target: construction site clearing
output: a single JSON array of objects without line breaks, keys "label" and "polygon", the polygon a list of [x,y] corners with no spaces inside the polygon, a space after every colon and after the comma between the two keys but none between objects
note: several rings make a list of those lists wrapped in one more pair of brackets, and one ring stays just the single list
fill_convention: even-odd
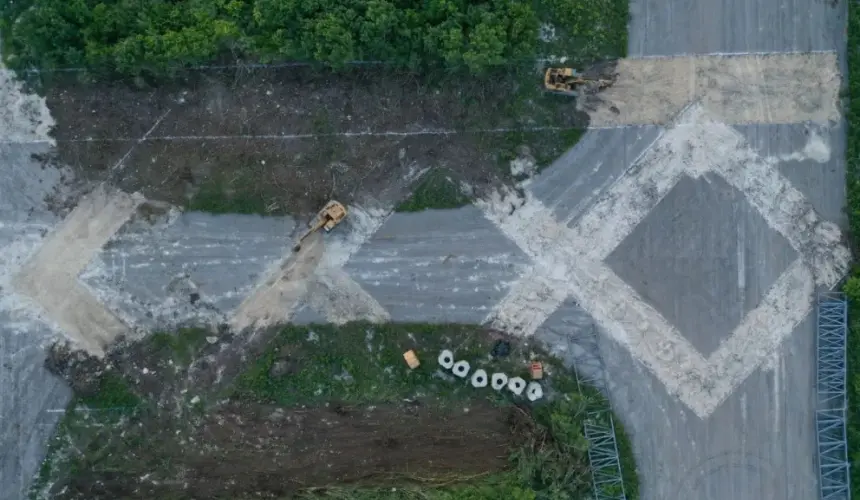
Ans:
[{"label": "construction site clearing", "polygon": [[[86,86],[48,89],[47,105],[58,119],[55,130],[56,154],[38,155],[45,168],[67,164],[72,188],[50,199],[55,214],[64,217],[93,183],[102,182],[175,206],[218,213],[313,215],[306,233],[293,242],[297,248],[242,306],[230,323],[211,329],[162,332],[143,339],[102,338],[111,347],[93,358],[56,347],[48,363],[76,392],[35,488],[59,498],[149,498],[177,493],[208,499],[217,494],[312,495],[342,487],[382,488],[392,484],[425,488],[455,488],[485,477],[541,487],[563,479],[571,494],[586,494],[592,487],[581,428],[588,409],[608,407],[595,389],[579,385],[574,373],[532,345],[506,368],[492,352],[505,350],[488,340],[469,350],[461,346],[466,327],[356,324],[280,328],[277,316],[258,317],[287,297],[298,300],[324,256],[327,241],[358,212],[352,208],[369,199],[389,208],[404,199],[427,170],[443,171],[468,202],[501,185],[516,183],[522,170],[528,178],[568,148],[562,133],[546,134],[540,127],[563,131],[622,124],[666,125],[691,102],[700,102],[696,116],[715,116],[729,124],[762,122],[762,110],[747,103],[766,98],[782,104],[768,110],[768,121],[828,120],[837,117],[834,55],[816,53],[789,61],[778,56],[696,57],[683,60],[622,60],[594,76],[568,68],[552,68],[527,85],[518,99],[506,99],[508,81],[498,81],[468,97],[361,71],[351,86],[313,73],[265,71],[252,75],[202,75],[187,90]],[[539,469],[574,472],[561,479],[520,475]],[[555,428],[554,411],[575,417],[569,429]],[[128,195],[121,208],[139,215],[140,198]],[[829,148],[810,147],[804,157],[829,159]],[[805,96],[813,86],[826,90],[818,105]],[[497,342],[499,333],[479,328],[471,333]],[[637,481],[632,465],[622,461],[625,481]],[[549,456],[553,465],[535,469],[533,459]],[[392,335],[392,346],[374,345],[372,339]],[[752,67],[766,67],[769,80],[749,72]],[[747,72],[762,81],[736,85]],[[344,428],[334,441],[325,436],[336,426]],[[445,439],[453,426],[464,431],[453,440]],[[283,113],[299,117],[283,129]],[[268,447],[269,437],[278,436],[280,447]],[[619,448],[629,447],[620,429]],[[506,107],[498,114],[475,111]],[[515,352],[522,340],[508,339]],[[431,478],[414,474],[427,468]],[[422,432],[413,426],[417,412]],[[389,421],[397,432],[387,436]],[[468,454],[468,462],[451,459]]]},{"label": "construction site clearing", "polygon": [[[522,482],[558,481],[547,470],[532,478],[525,472],[539,456],[545,466],[563,471],[564,482],[555,485],[572,494],[584,494],[592,488],[586,450],[575,444],[586,409],[602,403],[600,394],[582,390],[570,371],[546,354],[540,375],[534,371],[539,347],[479,327],[357,324],[340,327],[320,325],[274,329],[267,345],[231,377],[224,356],[240,338],[230,334],[196,330],[154,335],[142,342],[121,345],[103,360],[56,345],[48,359],[48,368],[69,382],[77,394],[51,448],[66,451],[50,455],[34,489],[57,499],[167,498],[311,498],[344,488],[381,493],[392,489],[455,492],[472,484],[502,485],[497,495]],[[562,416],[573,420],[562,429],[550,419]]]}]

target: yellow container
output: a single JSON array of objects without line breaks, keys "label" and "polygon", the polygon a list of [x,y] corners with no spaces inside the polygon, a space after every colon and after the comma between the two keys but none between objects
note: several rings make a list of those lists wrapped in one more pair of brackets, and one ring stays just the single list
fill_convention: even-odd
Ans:
[{"label": "yellow container", "polygon": [[414,351],[410,350],[403,354],[403,356],[410,369],[414,369],[418,367],[420,363]]}]

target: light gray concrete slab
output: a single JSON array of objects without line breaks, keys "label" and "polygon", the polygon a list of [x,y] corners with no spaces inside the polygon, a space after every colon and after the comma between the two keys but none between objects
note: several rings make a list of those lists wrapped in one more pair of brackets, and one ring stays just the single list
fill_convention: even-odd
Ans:
[{"label": "light gray concrete slab", "polygon": [[844,34],[846,3],[829,0],[769,0],[761,1],[733,0],[632,0],[630,6],[631,18],[629,30],[628,55],[633,57],[661,55],[698,54],[736,52],[776,52],[840,50],[844,45]]},{"label": "light gray concrete slab", "polygon": [[47,444],[62,413],[45,411],[53,409],[64,409],[70,400],[70,391],[63,381],[49,373],[44,367],[45,351],[41,345],[48,337],[48,329],[19,331],[9,326],[17,323],[7,313],[0,313],[0,403],[0,458],[0,498],[14,500],[24,499],[32,479],[38,471],[47,450]]},{"label": "light gray concrete slab", "polygon": [[718,176],[710,174],[696,180],[685,176],[606,260],[614,271],[667,319],[707,358],[759,302],[779,276],[797,257],[797,253],[781,235],[773,230],[743,195]]},{"label": "light gray concrete slab", "polygon": [[699,419],[687,408],[668,395],[661,383],[630,356],[627,350],[601,336],[601,351],[609,373],[611,397],[615,410],[632,436],[639,474],[642,500],[805,500],[817,498],[816,487],[813,409],[814,325],[811,317],[798,327],[773,361],[776,370],[758,369],[706,420]]},{"label": "light gray concrete slab", "polygon": [[52,337],[49,328],[34,317],[36,312],[18,296],[13,295],[10,285],[11,277],[33,251],[43,236],[58,222],[58,218],[47,210],[45,200],[58,192],[55,188],[65,174],[59,170],[44,166],[33,155],[46,154],[48,145],[0,144],[0,451],[0,498],[13,500],[24,499],[32,479],[37,472],[47,449],[47,443],[62,413],[45,412],[49,409],[64,409],[70,398],[70,392],[64,382],[50,374],[44,367],[45,352],[42,345]]},{"label": "light gray concrete slab", "polygon": [[214,215],[192,212],[182,214],[170,222],[155,227],[141,219],[129,222],[106,246],[81,275],[81,280],[124,318],[152,328],[156,328],[209,319],[221,319],[245,298],[267,267],[280,260],[291,246],[295,222],[290,217],[263,217],[247,215]]},{"label": "light gray concrete slab", "polygon": [[550,353],[562,360],[567,367],[576,369],[578,374],[583,381],[600,381],[598,388],[606,378],[604,366],[601,356],[598,336],[600,334],[591,316],[580,307],[575,301],[568,299],[535,332],[534,338],[541,342],[548,349]]},{"label": "light gray concrete slab", "polygon": [[517,279],[527,263],[526,256],[472,205],[452,211],[430,210],[417,213],[396,213],[386,221],[377,233],[353,256],[343,269],[390,313],[392,321],[415,321],[481,323],[492,308],[505,294],[511,282]]},{"label": "light gray concrete slab", "polygon": [[[822,217],[844,227],[847,223],[847,217],[844,211],[845,201],[845,126],[842,122],[825,127],[799,124],[785,125],[748,125],[735,127],[761,156],[778,158],[780,170],[807,198]],[[822,163],[809,159],[799,161],[790,157],[794,154],[803,149],[809,140],[812,133],[818,135],[829,152],[829,157]]]},{"label": "light gray concrete slab", "polygon": [[45,144],[0,144],[0,220],[7,222],[18,222],[30,219],[34,212],[45,212],[46,198],[56,195],[59,184],[68,173],[56,168],[44,167],[37,156],[49,153],[49,146]]},{"label": "light gray concrete slab", "polygon": [[591,129],[586,132],[579,142],[540,174],[529,186],[529,190],[545,205],[553,210],[557,220],[573,224],[588,206],[592,204],[603,190],[610,185],[656,140],[662,129],[656,126],[632,126],[623,128],[607,129]]}]

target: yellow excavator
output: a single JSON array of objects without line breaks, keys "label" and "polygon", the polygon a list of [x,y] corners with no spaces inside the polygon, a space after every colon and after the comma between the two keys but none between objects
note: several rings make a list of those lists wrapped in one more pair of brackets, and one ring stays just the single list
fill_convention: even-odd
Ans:
[{"label": "yellow excavator", "polygon": [[293,248],[294,253],[300,250],[304,240],[319,229],[323,229],[328,233],[347,216],[347,211],[343,204],[331,199],[319,212],[316,218],[309,223],[309,229],[302,235],[297,244]]},{"label": "yellow excavator", "polygon": [[597,86],[597,90],[602,90],[613,84],[612,80],[596,79],[588,78],[584,77],[578,72],[572,68],[547,68],[545,74],[544,81],[545,88],[549,91],[567,95],[577,96],[579,87],[594,82]]}]

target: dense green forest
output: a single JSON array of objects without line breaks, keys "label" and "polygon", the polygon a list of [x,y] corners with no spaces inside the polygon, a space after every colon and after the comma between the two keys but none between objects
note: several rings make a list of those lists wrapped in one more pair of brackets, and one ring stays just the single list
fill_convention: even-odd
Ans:
[{"label": "dense green forest", "polygon": [[626,45],[627,0],[142,0],[9,0],[1,10],[6,64],[14,68],[82,67],[125,75],[162,74],[173,68],[222,60],[316,62],[337,68],[352,61],[383,61],[396,67],[417,71],[440,70],[480,74],[515,61],[533,60],[544,48],[539,35],[543,19],[552,19],[562,40],[573,43],[575,56],[593,59],[621,56]]}]

